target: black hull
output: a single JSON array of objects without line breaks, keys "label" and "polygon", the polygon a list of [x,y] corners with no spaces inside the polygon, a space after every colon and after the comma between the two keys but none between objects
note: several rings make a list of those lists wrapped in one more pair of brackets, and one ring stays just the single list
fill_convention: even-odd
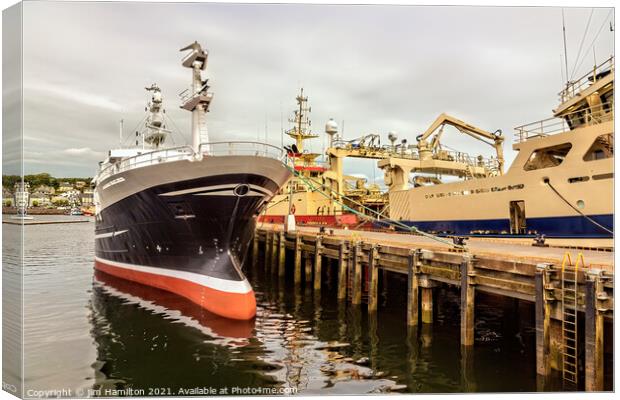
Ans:
[{"label": "black hull", "polygon": [[[99,211],[96,217],[96,267],[107,273],[174,292],[190,299],[212,312],[232,318],[245,319],[255,314],[255,304],[254,295],[241,269],[253,236],[256,215],[278,189],[280,185],[267,177],[253,174],[229,174],[197,178],[158,185],[131,194]],[[252,311],[246,311],[248,307],[254,307]]]}]

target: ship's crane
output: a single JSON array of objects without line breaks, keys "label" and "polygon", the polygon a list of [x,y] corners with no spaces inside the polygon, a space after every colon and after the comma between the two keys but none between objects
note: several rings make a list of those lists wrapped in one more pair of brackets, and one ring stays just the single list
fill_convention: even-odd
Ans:
[{"label": "ship's crane", "polygon": [[[418,142],[417,146],[420,160],[431,159],[437,152],[441,150],[441,138],[445,125],[450,125],[456,128],[462,133],[466,134],[495,148],[497,158],[499,174],[502,175],[503,173],[504,160],[502,147],[504,139],[501,130],[497,130],[493,133],[483,130],[444,113],[442,113],[424,133],[416,137]],[[427,141],[439,127],[439,132],[432,138],[430,144]],[[493,140],[492,144],[484,139]]]}]

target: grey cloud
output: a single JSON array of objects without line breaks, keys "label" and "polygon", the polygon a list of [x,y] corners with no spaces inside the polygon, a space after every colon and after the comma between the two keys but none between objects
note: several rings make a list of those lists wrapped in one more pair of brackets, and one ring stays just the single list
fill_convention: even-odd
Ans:
[{"label": "grey cloud", "polygon": [[[79,176],[93,174],[97,155],[118,144],[118,121],[123,118],[128,136],[143,116],[147,96],[142,88],[156,81],[163,89],[168,115],[188,139],[190,114],[179,109],[177,94],[189,85],[189,71],[181,67],[179,48],[196,39],[210,50],[208,73],[215,96],[208,122],[212,140],[264,140],[266,124],[268,142],[281,144],[281,113],[285,127],[299,87],[303,85],[310,98],[314,131],[322,134],[324,122],[331,117],[343,124],[347,139],[369,133],[381,133],[385,141],[387,131],[394,130],[411,142],[443,111],[487,130],[502,129],[507,137],[506,156],[513,157],[510,147],[513,126],[551,116],[560,87],[561,17],[560,8],[540,8],[280,5],[29,2],[24,7],[24,56],[26,171]],[[575,55],[590,9],[568,9],[566,14],[569,31],[569,55]],[[446,144],[475,153],[493,153],[478,142],[452,131],[446,131]],[[369,160],[346,160],[345,174],[360,173],[379,181],[382,175]],[[612,36],[602,34],[595,50],[600,59],[612,51]],[[597,8],[591,25],[598,28],[609,11]],[[91,154],[67,154],[66,149],[92,149]],[[318,152],[325,138],[314,140],[310,148]],[[182,134],[175,135],[175,143],[183,142]]]}]

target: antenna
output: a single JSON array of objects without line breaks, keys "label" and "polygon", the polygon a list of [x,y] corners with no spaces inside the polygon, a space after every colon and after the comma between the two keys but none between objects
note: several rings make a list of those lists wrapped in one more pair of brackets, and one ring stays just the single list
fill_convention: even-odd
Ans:
[{"label": "antenna", "polygon": [[123,119],[120,119],[119,130],[119,146],[122,146],[123,128]]},{"label": "antenna", "polygon": [[[265,135],[267,139],[268,133],[268,117],[266,112],[265,115]],[[266,143],[268,143],[267,141],[266,139]]]},{"label": "antenna", "polygon": [[564,73],[563,56],[561,52],[560,54],[560,58],[561,74],[562,84],[564,84],[566,82],[564,77]]},{"label": "antenna", "polygon": [[[562,8],[562,23],[563,37],[564,51],[564,55],[565,69],[567,75],[568,73],[567,50],[566,37],[565,19],[564,14],[564,8]],[[567,82],[566,82],[568,85],[568,74],[567,77]]]},{"label": "antenna", "polygon": [[280,99],[280,119],[281,137],[281,147],[283,147],[284,137],[283,119],[282,102]]}]

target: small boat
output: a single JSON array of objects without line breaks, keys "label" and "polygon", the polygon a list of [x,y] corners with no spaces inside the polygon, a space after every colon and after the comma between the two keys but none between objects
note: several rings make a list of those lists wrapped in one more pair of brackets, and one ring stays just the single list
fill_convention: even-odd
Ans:
[{"label": "small boat", "polygon": [[70,209],[69,214],[69,215],[74,216],[79,216],[84,215],[84,214],[81,209],[77,208],[78,207],[74,207]]}]

